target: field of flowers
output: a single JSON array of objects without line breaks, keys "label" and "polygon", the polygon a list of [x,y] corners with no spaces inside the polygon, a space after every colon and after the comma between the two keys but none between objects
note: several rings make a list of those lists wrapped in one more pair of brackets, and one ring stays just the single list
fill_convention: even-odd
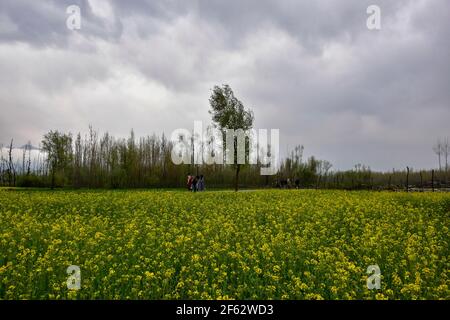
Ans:
[{"label": "field of flowers", "polygon": [[[450,299],[449,223],[450,219],[450,194],[418,194],[300,190],[274,190],[247,192],[207,192],[194,194],[180,191],[30,191],[0,189],[0,299],[314,299]],[[82,288],[73,291],[67,288],[67,268],[71,265],[80,266]],[[367,289],[367,268],[371,265],[378,265],[381,272],[381,289]]]}]

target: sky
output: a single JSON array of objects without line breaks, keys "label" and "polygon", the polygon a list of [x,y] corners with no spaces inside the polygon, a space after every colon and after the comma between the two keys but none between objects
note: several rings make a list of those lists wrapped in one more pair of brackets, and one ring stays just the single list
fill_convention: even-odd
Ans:
[{"label": "sky", "polygon": [[[335,169],[349,169],[359,162],[377,170],[401,169],[409,166],[417,169],[437,167],[437,158],[432,149],[437,139],[450,136],[450,1],[446,0],[317,0],[313,1],[287,0],[154,0],[150,1],[56,0],[39,1],[0,0],[0,144],[6,145],[13,138],[17,147],[28,142],[38,145],[43,135],[50,130],[85,133],[90,124],[101,133],[108,132],[118,137],[126,137],[133,128],[137,136],[166,133],[178,128],[192,129],[195,120],[210,124],[209,99],[214,85],[229,84],[236,95],[255,115],[255,128],[280,130],[280,147],[282,155],[299,143],[305,147],[305,157],[312,155],[330,161]],[[80,9],[81,29],[68,29],[66,8],[76,4]],[[381,29],[371,31],[367,26],[369,4],[380,7]]]}]

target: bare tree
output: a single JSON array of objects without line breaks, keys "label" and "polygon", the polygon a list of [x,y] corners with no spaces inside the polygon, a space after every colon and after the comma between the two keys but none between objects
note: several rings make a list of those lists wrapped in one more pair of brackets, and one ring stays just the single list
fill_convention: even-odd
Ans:
[{"label": "bare tree", "polygon": [[0,185],[4,185],[4,181],[5,169],[5,165],[4,165],[6,161],[3,157],[3,144],[0,144]]},{"label": "bare tree", "polygon": [[21,175],[24,175],[25,170],[26,154],[26,147],[25,145],[21,147],[22,151],[22,162],[21,166],[20,171],[19,171]]},{"label": "bare tree", "polygon": [[450,149],[449,139],[448,136],[442,144],[442,152],[445,159],[445,172],[449,171],[448,170],[448,155],[449,157]]},{"label": "bare tree", "polygon": [[13,138],[10,143],[10,144],[8,152],[8,168],[9,186],[15,186],[16,184],[16,171],[12,157],[13,143]]},{"label": "bare tree", "polygon": [[440,139],[438,139],[434,147],[433,145],[433,150],[438,157],[439,169],[440,172],[441,170],[441,159],[443,147],[442,148],[442,143]]},{"label": "bare tree", "polygon": [[409,192],[409,179],[410,169],[407,165],[406,169],[407,168],[406,183],[406,192]]},{"label": "bare tree", "polygon": [[432,170],[432,182],[431,180],[432,184],[432,191],[434,192],[435,191],[434,184],[434,178],[435,172],[436,171]]},{"label": "bare tree", "polygon": [[28,153],[28,159],[26,165],[26,175],[29,176],[31,172],[31,152],[32,148],[31,141],[29,141],[27,145]]},{"label": "bare tree", "polygon": [[423,175],[421,170],[420,173],[420,187],[422,192],[424,191],[423,180]]},{"label": "bare tree", "polygon": [[321,160],[318,162],[317,171],[317,178],[316,189],[318,189],[320,185],[322,178],[322,177],[326,176],[329,170],[331,169],[332,165],[331,163],[325,160]]}]

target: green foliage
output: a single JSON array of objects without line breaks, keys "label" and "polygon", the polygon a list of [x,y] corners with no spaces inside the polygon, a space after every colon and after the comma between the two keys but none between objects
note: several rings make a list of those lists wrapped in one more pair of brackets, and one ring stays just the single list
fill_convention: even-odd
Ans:
[{"label": "green foliage", "polygon": [[[0,153],[0,186],[42,187],[58,187],[66,186],[78,188],[152,188],[185,187],[187,173],[204,174],[208,188],[225,188],[236,182],[236,166],[218,165],[174,165],[171,159],[172,144],[163,136],[151,136],[136,138],[132,132],[127,139],[117,139],[106,132],[102,137],[90,127],[90,134],[83,139],[79,133],[71,146],[71,133],[51,132],[44,137],[44,149],[51,156],[46,162],[44,154],[40,161],[28,166],[27,152],[24,152],[23,165],[8,160]],[[329,162],[312,157],[303,160],[303,146],[297,146],[282,162],[276,176],[260,176],[260,164],[240,167],[239,188],[259,188],[267,186],[275,186],[275,181],[289,178],[293,187],[294,180],[299,179],[301,188],[325,188],[358,190],[365,189],[378,190],[382,189],[397,190],[405,190],[406,172],[399,170],[388,172],[373,172],[369,166],[357,165],[351,170],[342,171],[326,170],[330,166]],[[417,170],[411,169],[408,181],[412,190],[450,189],[450,173],[445,171]],[[246,155],[248,158],[249,148],[248,141],[246,141]]]},{"label": "green foliage", "polygon": [[28,175],[23,175],[18,177],[17,184],[18,187],[32,188],[47,187],[49,186],[45,178],[41,176],[39,176],[35,174],[32,174]]},{"label": "green foliage", "polygon": [[215,86],[209,101],[210,101],[211,110],[209,112],[212,116],[213,123],[220,129],[231,129],[235,130],[239,129],[248,130],[252,128],[254,117],[251,110],[246,110],[241,102],[235,97],[233,92],[229,85],[224,85],[221,87]]},{"label": "green foliage", "polygon": [[[241,102],[235,97],[233,92],[229,85],[224,85],[221,87],[215,86],[209,101],[210,101],[211,110],[208,112],[211,114],[214,125],[219,128],[222,132],[224,140],[223,142],[224,150],[230,150],[231,146],[227,146],[227,141],[225,131],[227,129],[248,131],[252,128],[254,117],[251,110],[246,110]],[[239,175],[242,164],[238,164],[238,157],[237,155],[238,143],[236,135],[233,139],[234,160],[236,169],[235,178],[235,190],[237,191],[239,187]],[[248,159],[250,144],[247,137],[245,140],[245,159]]]},{"label": "green foliage", "polygon": [[57,178],[64,186],[65,175],[65,171],[68,171],[69,167],[72,163],[72,159],[73,155],[72,150],[72,136],[69,134],[64,134],[57,131],[50,131],[49,133],[45,134],[42,143],[42,149],[47,155],[47,160],[50,167],[51,173],[51,184],[52,188],[56,186],[57,182]]}]

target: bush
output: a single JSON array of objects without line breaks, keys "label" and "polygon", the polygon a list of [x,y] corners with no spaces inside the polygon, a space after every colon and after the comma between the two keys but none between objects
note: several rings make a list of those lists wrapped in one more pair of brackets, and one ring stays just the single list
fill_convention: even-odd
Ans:
[{"label": "bush", "polygon": [[26,175],[18,177],[17,184],[18,187],[35,188],[42,187],[46,187],[49,185],[48,184],[44,178],[33,174],[29,174],[31,175]]}]

